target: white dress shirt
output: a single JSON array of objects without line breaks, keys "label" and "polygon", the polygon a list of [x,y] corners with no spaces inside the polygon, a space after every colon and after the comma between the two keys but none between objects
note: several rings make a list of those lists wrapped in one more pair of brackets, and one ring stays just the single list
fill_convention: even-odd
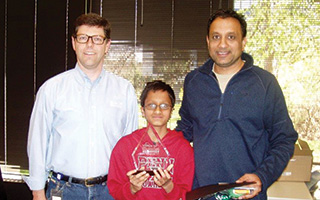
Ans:
[{"label": "white dress shirt", "polygon": [[39,89],[32,113],[30,123],[27,148],[29,160],[29,178],[24,178],[31,190],[39,190],[44,188],[50,170],[62,173],[66,175],[78,178],[84,178],[100,176],[108,173],[109,163],[111,152],[118,140],[123,136],[137,129],[138,125],[138,113],[137,100],[133,86],[129,81],[108,72],[103,69],[99,77],[93,82],[85,75],[78,65],[73,69],[69,70],[54,77],[45,82]]}]

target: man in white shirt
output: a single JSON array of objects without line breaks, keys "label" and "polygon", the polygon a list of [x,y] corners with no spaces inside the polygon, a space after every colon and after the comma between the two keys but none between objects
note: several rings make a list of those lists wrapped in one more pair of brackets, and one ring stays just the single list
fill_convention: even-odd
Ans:
[{"label": "man in white shirt", "polygon": [[[103,69],[104,56],[108,51],[111,43],[110,36],[110,25],[107,20],[96,14],[80,15],[76,21],[72,44],[77,57],[77,63],[75,68],[62,73],[46,81],[39,89],[30,120],[28,142],[29,170],[30,176],[25,180],[33,193],[33,200],[57,199],[70,200],[95,199],[100,200],[111,199],[106,184],[111,151],[121,137],[137,129],[138,125],[137,100],[133,86],[129,81],[108,72]],[[44,189],[48,176],[49,178],[46,195]]]}]

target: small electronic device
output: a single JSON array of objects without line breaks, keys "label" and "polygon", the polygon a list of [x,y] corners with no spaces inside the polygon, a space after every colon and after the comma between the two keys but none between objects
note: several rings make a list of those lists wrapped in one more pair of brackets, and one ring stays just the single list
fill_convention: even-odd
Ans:
[{"label": "small electronic device", "polygon": [[150,170],[138,170],[134,173],[132,174],[135,175],[136,175],[144,171],[150,175],[150,176],[154,176],[154,172]]},{"label": "small electronic device", "polygon": [[240,197],[244,195],[252,194],[252,193],[254,190],[255,189],[251,187],[241,186],[240,187],[236,187],[228,189],[221,191],[216,194],[216,197],[220,197],[217,199],[235,199]]},{"label": "small electronic device", "polygon": [[236,187],[232,189],[233,194],[238,195],[242,195],[240,196],[250,194],[254,191],[254,188],[248,187]]}]

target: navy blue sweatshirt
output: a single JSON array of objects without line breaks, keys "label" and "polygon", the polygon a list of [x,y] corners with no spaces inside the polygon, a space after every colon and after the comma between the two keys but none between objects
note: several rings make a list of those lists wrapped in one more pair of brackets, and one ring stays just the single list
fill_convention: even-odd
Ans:
[{"label": "navy blue sweatshirt", "polygon": [[212,71],[213,60],[209,59],[205,64],[189,73],[185,79],[183,100],[179,113],[181,118],[176,129],[183,132],[186,139],[193,142],[195,161],[195,171],[194,188],[221,182],[234,182],[246,173],[256,173],[262,182],[262,191],[255,199],[267,199],[266,190],[282,173],[294,151],[294,145],[298,135],[289,116],[282,91],[275,77],[265,70],[253,65],[253,60],[250,55],[243,53],[241,58],[246,61],[241,70],[233,76],[227,85],[225,92],[221,93],[218,82]]}]

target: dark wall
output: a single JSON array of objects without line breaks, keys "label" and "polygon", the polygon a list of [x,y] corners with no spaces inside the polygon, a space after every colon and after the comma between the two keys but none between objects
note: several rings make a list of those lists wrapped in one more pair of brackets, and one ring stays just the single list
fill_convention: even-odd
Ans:
[{"label": "dark wall", "polygon": [[37,53],[36,62],[37,62],[36,69],[36,74],[37,90],[44,81],[56,74],[60,73],[66,69],[65,62],[66,56],[65,51],[66,39],[66,2],[62,1],[38,1],[37,25],[36,46]]},{"label": "dark wall", "polygon": [[24,169],[28,169],[28,164],[26,150],[29,120],[36,92],[43,83],[47,79],[74,66],[76,59],[71,44],[71,37],[73,26],[73,22],[77,16],[85,12],[85,1],[61,1],[7,0],[0,3],[0,41],[1,45],[0,52],[0,85],[1,89],[0,100],[0,118],[1,122],[0,139],[0,162],[5,161],[5,150],[7,154],[6,160],[8,165],[17,165]]},{"label": "dark wall", "polygon": [[4,25],[5,19],[5,1],[0,1],[0,25],[1,29],[0,34],[0,89],[0,116],[0,128],[1,126],[0,133],[0,161],[4,161],[5,157],[4,159],[4,77],[4,62],[5,42],[5,28],[4,30],[5,24]]},{"label": "dark wall", "polygon": [[7,31],[6,68],[6,100],[7,139],[7,143],[8,163],[20,165],[26,168],[26,132],[28,124],[28,120],[33,101],[33,49],[34,7],[34,0],[25,0],[20,2],[14,1],[8,1],[7,8],[8,8],[7,17]]},{"label": "dark wall", "polygon": [[[233,5],[232,0],[188,0],[180,1],[176,0],[166,1],[155,0],[143,1],[145,6],[141,6],[142,0],[108,0],[72,1],[66,0],[62,1],[48,0],[44,1],[36,0],[1,0],[0,5],[0,86],[1,90],[0,97],[0,161],[5,161],[5,150],[7,154],[7,165],[17,165],[26,170],[28,166],[26,149],[29,120],[36,92],[45,80],[61,72],[74,67],[76,60],[71,43],[71,35],[73,31],[73,23],[77,16],[83,13],[93,11],[106,17],[112,23],[112,37],[113,41],[121,40],[132,41],[137,37],[137,45],[148,46],[155,51],[154,58],[160,60],[158,64],[155,60],[155,65],[162,65],[162,60],[166,61],[176,55],[171,54],[180,50],[187,50],[194,49],[199,50],[199,56],[207,57],[207,50],[202,50],[205,43],[205,28],[206,22],[212,11],[220,7],[227,8]],[[138,21],[137,33],[135,37],[135,16],[136,2],[138,11]],[[172,30],[172,4],[174,4],[174,27]],[[174,31],[174,37],[171,36]]]},{"label": "dark wall", "polygon": [[[171,0],[167,1],[151,0],[110,0],[108,1],[103,1],[102,11],[102,15],[110,21],[112,29],[111,37],[112,41],[111,51],[118,56],[117,63],[114,64],[115,61],[110,59],[110,69],[115,69],[114,72],[122,72],[125,77],[132,81],[136,89],[142,88],[145,82],[155,78],[163,80],[172,85],[175,90],[178,102],[180,101],[179,96],[180,89],[183,85],[183,81],[187,71],[197,66],[208,58],[206,39],[207,22],[211,14],[216,10],[220,8],[233,8],[233,0]],[[117,70],[122,66],[130,66],[138,68],[143,76],[143,78],[132,77],[132,73],[125,74],[125,70]],[[130,63],[130,59],[136,51],[143,57],[141,63]],[[125,53],[121,49],[129,49]],[[106,62],[107,67],[108,69],[108,62]],[[131,51],[133,48],[135,52]]]},{"label": "dark wall", "polygon": [[68,69],[73,68],[76,61],[74,52],[71,43],[71,36],[73,32],[73,23],[77,17],[85,12],[84,1],[72,1],[68,4],[64,1],[49,1],[38,1],[37,34],[36,38],[37,43],[36,46],[37,50],[36,65],[36,90],[42,85],[44,81],[53,76]]},{"label": "dark wall", "polygon": [[23,183],[5,182],[4,185],[5,193],[6,191],[7,200],[32,200],[32,193],[29,189],[27,185],[28,184]]}]

